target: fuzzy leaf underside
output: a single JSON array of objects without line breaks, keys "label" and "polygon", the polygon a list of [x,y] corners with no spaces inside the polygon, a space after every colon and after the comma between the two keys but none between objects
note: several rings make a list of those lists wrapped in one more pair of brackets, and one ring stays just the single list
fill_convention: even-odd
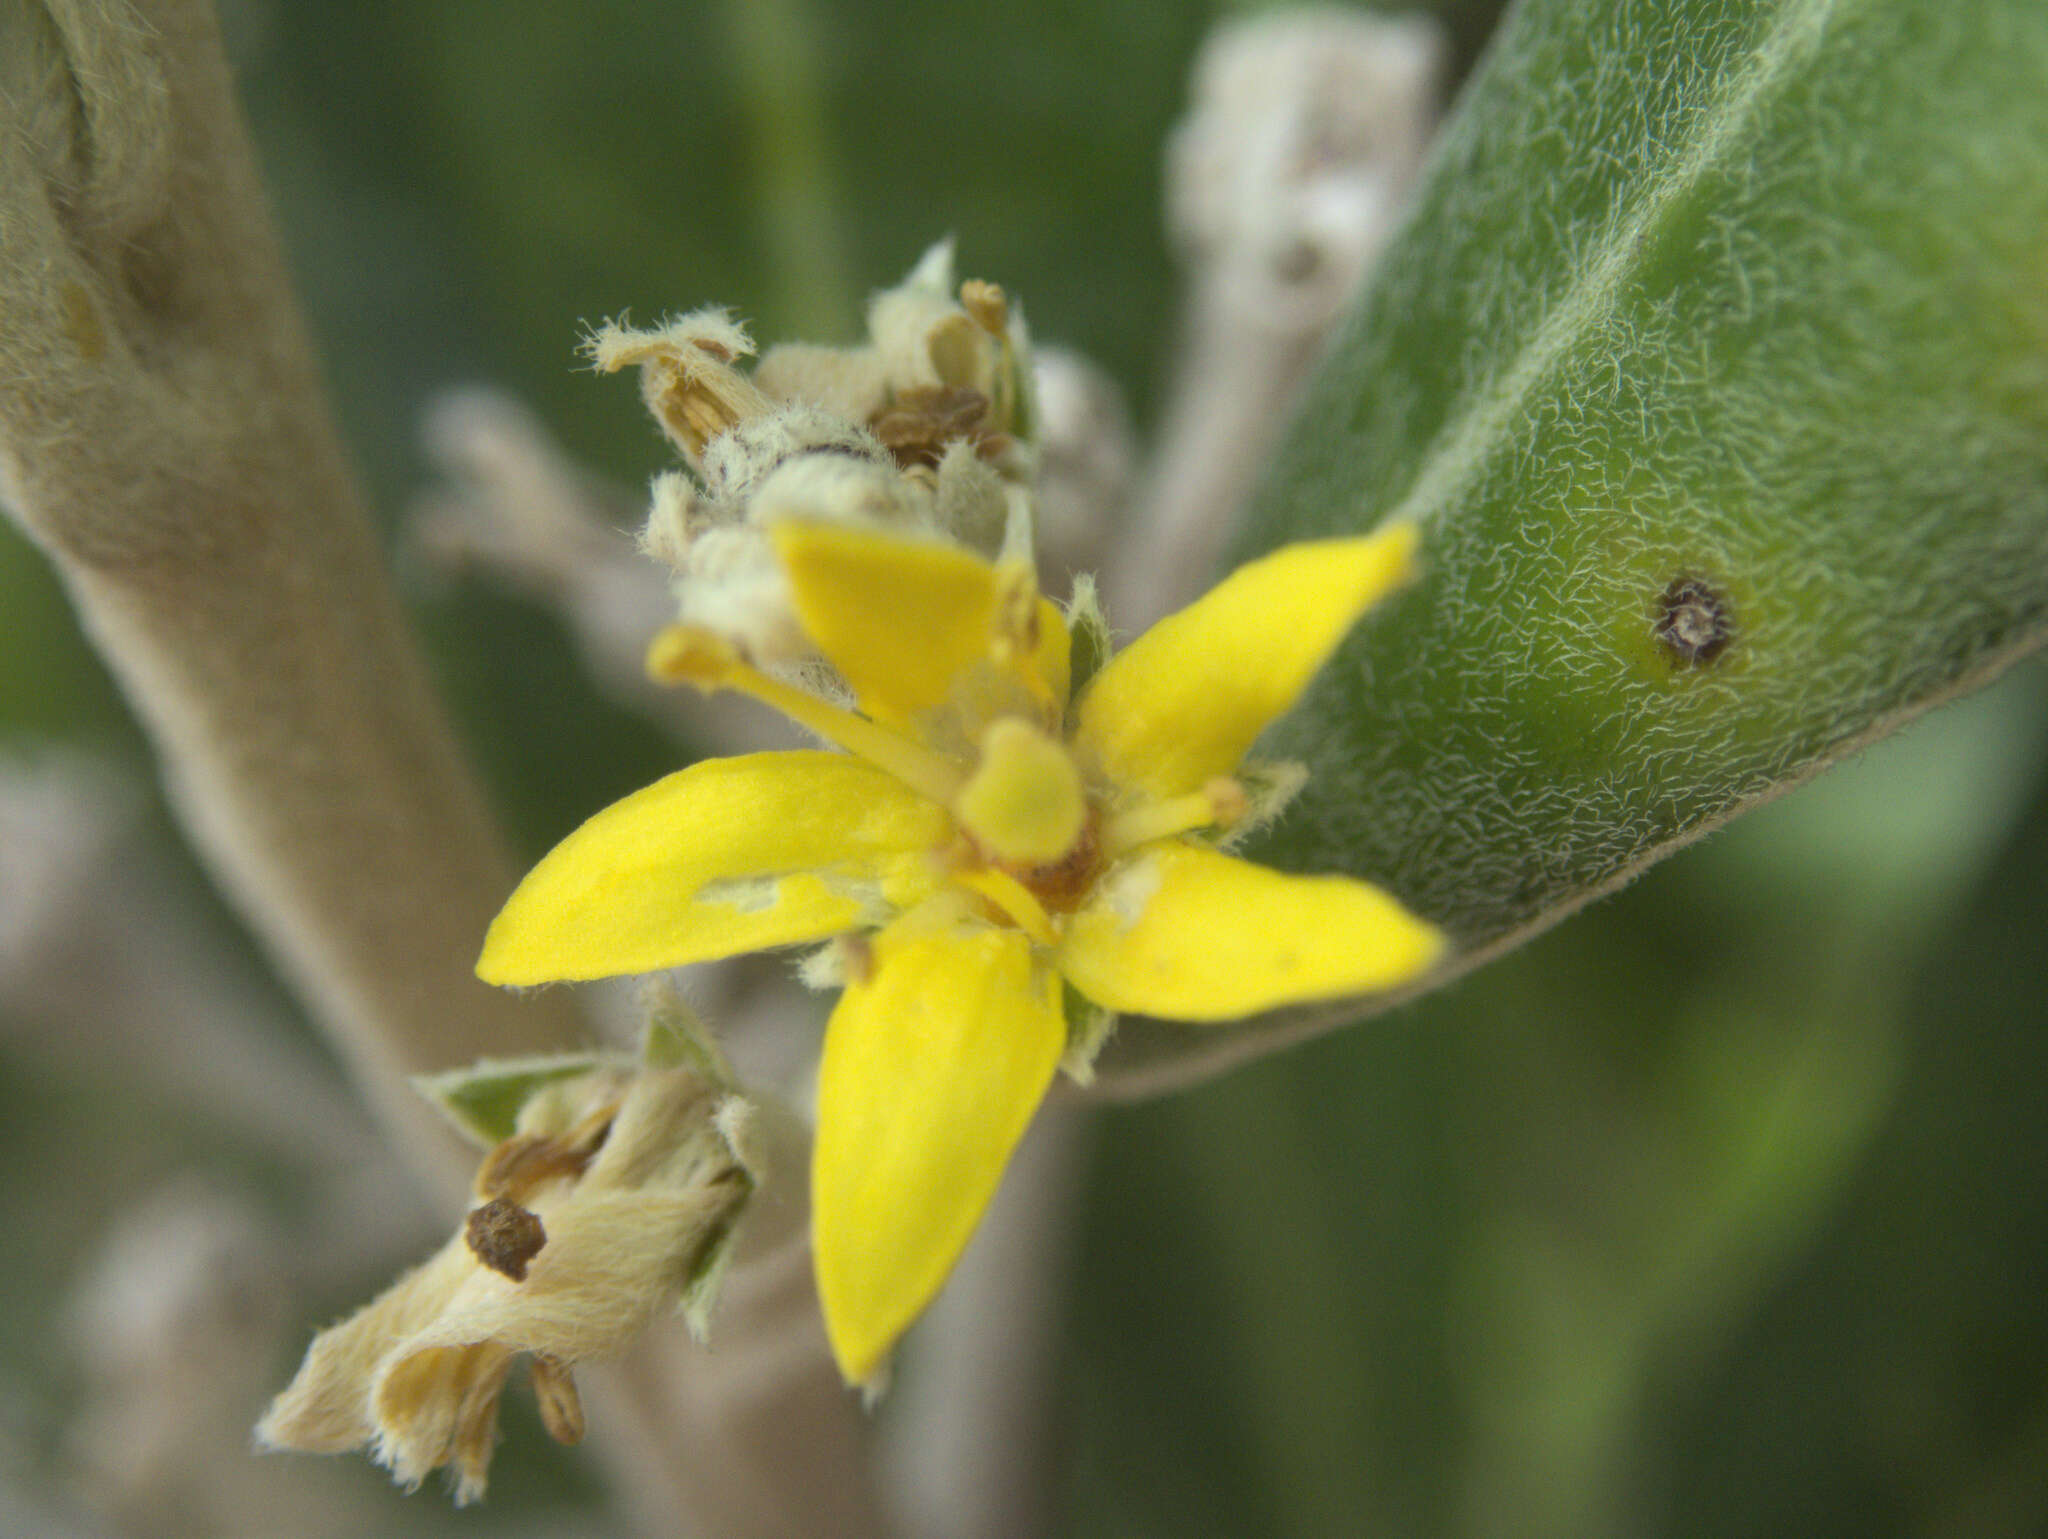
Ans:
[{"label": "fuzzy leaf underside", "polygon": [[[1312,780],[1286,818],[1246,852],[1294,870],[1340,869],[1382,884],[1451,933],[1468,960],[1534,932],[1667,852],[1996,669],[2040,640],[2048,604],[2048,89],[2048,7],[2035,0],[1531,0],[1512,13],[1446,132],[1415,214],[1333,349],[1256,501],[1234,560],[1295,540],[1414,519],[1423,529],[1426,575],[1368,619],[1265,748],[1310,765]],[[1130,1022],[1102,1064],[1113,1090],[1183,1078],[1364,1011],[1357,1001],[1216,1030]],[[1708,595],[1726,616],[1727,644],[1691,662],[1657,633],[1672,594]]]}]

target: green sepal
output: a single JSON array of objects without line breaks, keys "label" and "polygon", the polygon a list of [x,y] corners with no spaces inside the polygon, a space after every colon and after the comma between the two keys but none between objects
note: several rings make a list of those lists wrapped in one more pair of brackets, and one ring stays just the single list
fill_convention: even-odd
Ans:
[{"label": "green sepal", "polygon": [[1092,1001],[1062,978],[1062,1003],[1066,1026],[1067,1045],[1061,1061],[1061,1070],[1076,1083],[1086,1085],[1093,1081],[1095,1060],[1114,1032],[1118,1018],[1116,1013]]},{"label": "green sepal", "polygon": [[[1004,370],[1011,404],[1011,432],[1026,443],[1035,442],[1039,429],[1035,384],[1032,369],[1031,348],[1015,348],[1006,334],[1002,341],[1000,367]],[[1021,307],[1012,299],[1011,333],[1022,329]]]},{"label": "green sepal", "polygon": [[[748,1203],[743,1199],[704,1241],[683,1280],[678,1308],[693,1339],[701,1343],[708,1338],[709,1315],[735,1251],[735,1239]],[[756,1104],[735,1093],[722,1103],[714,1118],[716,1129],[741,1166],[745,1197],[750,1198],[767,1172],[760,1144]]]},{"label": "green sepal", "polygon": [[[684,1281],[678,1308],[692,1339],[701,1344],[708,1340],[710,1315],[730,1263],[739,1222],[744,1211],[743,1207],[719,1225],[705,1241]],[[748,1187],[750,1193],[753,1185],[750,1179]]]},{"label": "green sepal", "polygon": [[584,1052],[505,1059],[484,1059],[465,1067],[410,1078],[413,1088],[435,1106],[464,1137],[482,1149],[491,1149],[514,1134],[520,1111],[537,1091],[617,1062],[617,1055]]},{"label": "green sepal", "polygon": [[1070,634],[1070,669],[1069,698],[1078,700],[1089,682],[1107,661],[1112,651],[1111,634],[1101,607],[1095,578],[1092,573],[1080,573],[1074,578],[1070,602],[1065,612]]},{"label": "green sepal", "polygon": [[670,982],[655,979],[643,989],[640,1002],[647,1019],[640,1050],[641,1066],[651,1070],[690,1068],[721,1088],[736,1088],[737,1080],[731,1065],[708,1026]]}]

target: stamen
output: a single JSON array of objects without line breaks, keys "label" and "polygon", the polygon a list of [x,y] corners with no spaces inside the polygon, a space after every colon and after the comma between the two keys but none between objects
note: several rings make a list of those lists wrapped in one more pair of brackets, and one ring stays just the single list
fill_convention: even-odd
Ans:
[{"label": "stamen", "polygon": [[682,317],[650,330],[632,330],[610,322],[585,347],[598,371],[609,373],[625,367],[640,365],[643,401],[693,466],[700,466],[706,444],[739,423],[774,410],[777,404],[748,378],[730,366],[735,357],[754,351],[749,338],[720,311],[705,311]]},{"label": "stamen", "polygon": [[993,867],[961,871],[954,874],[954,880],[985,898],[1037,943],[1048,946],[1055,943],[1057,936],[1049,916],[1037,899],[1022,883],[1008,873]]},{"label": "stamen", "polygon": [[981,329],[992,336],[1001,337],[1006,330],[1008,322],[1008,302],[1004,291],[997,284],[977,279],[968,279],[960,285],[959,296],[963,308]]},{"label": "stamen", "polygon": [[913,741],[856,714],[774,678],[745,662],[729,641],[704,627],[674,623],[657,635],[648,652],[647,670],[658,683],[688,683],[706,692],[726,688],[760,700],[823,737],[893,775],[911,789],[943,805],[949,805],[968,777],[960,767]]},{"label": "stamen", "polygon": [[582,1441],[586,1428],[585,1416],[570,1366],[558,1359],[545,1354],[535,1354],[530,1367],[531,1380],[544,1428],[555,1441],[566,1446],[574,1446]]},{"label": "stamen", "polygon": [[1249,799],[1242,786],[1234,780],[1222,778],[1211,781],[1199,791],[1137,806],[1109,815],[1104,824],[1102,842],[1104,860],[1114,860],[1141,845],[1206,827],[1226,827],[1242,818],[1249,809]]},{"label": "stamen", "polygon": [[1056,727],[1064,702],[1055,697],[1036,660],[1041,637],[1041,622],[1035,569],[1030,563],[1005,556],[996,566],[996,601],[991,640],[991,656],[998,667],[1024,683],[1044,717]]}]

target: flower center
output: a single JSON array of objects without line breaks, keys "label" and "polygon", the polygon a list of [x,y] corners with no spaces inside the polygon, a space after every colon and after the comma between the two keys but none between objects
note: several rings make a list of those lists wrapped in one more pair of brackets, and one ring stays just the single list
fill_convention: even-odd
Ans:
[{"label": "flower center", "polygon": [[980,761],[951,806],[975,858],[952,873],[955,881],[978,894],[1003,916],[1045,945],[1057,939],[1053,915],[1073,911],[1100,873],[1099,815],[1091,805],[1078,767],[1066,746],[1023,718],[1008,715],[993,722],[982,732]]},{"label": "flower center", "polygon": [[648,670],[656,679],[749,694],[874,765],[950,811],[973,852],[952,871],[952,879],[1044,945],[1057,939],[1053,917],[1077,908],[1106,866],[1143,844],[1208,827],[1227,827],[1245,815],[1248,798],[1238,781],[1218,778],[1196,792],[1107,811],[1092,804],[1080,767],[1067,745],[1024,716],[1000,715],[983,728],[972,767],[894,730],[765,674],[743,659],[731,642],[701,626],[677,623],[660,634],[649,651]]},{"label": "flower center", "polygon": [[952,812],[964,830],[999,862],[1007,866],[1033,868],[1062,861],[1078,844],[1088,819],[1088,806],[1079,769],[1064,746],[1021,718],[1006,715],[992,723],[982,734],[980,762],[952,802]]}]

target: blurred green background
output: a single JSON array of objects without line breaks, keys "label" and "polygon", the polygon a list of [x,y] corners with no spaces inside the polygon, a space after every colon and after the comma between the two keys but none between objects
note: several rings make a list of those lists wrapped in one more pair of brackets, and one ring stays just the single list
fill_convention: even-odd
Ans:
[{"label": "blurred green background", "polygon": [[[1438,996],[1171,1100],[1101,1118],[1060,1368],[1058,1532],[1079,1536],[2048,1535],[2048,821],[2048,670],[2034,664],[1719,834],[1526,948]],[[436,390],[489,380],[530,401],[575,457],[631,485],[668,460],[628,386],[576,371],[578,326],[611,314],[731,303],[763,337],[850,337],[862,299],[950,230],[966,265],[1023,297],[1037,336],[1079,346],[1119,378],[1144,424],[1168,373],[1177,280],[1160,229],[1160,150],[1201,37],[1226,7],[1125,0],[1008,4],[464,0],[315,7],[228,0],[225,17],[255,135],[345,428],[388,531],[423,481],[417,415]],[[0,1366],[17,1441],[54,1441],[69,1393],[62,1351],[45,1326],[105,1215],[171,1165],[218,1165],[288,1209],[293,1180],[256,1166],[199,1111],[112,1072],[11,1051],[0,1062],[0,1133],[12,1162]],[[453,710],[523,853],[674,764],[674,746],[590,690],[558,625],[526,604],[404,569],[408,597]],[[0,752],[51,741],[98,750],[146,776],[147,756],[36,555],[0,525]],[[568,1481],[529,1426],[514,1426],[476,1533]],[[1444,4],[1461,70],[1484,42],[1492,5]],[[305,1301],[307,1325],[347,1304],[347,1295]]]}]

